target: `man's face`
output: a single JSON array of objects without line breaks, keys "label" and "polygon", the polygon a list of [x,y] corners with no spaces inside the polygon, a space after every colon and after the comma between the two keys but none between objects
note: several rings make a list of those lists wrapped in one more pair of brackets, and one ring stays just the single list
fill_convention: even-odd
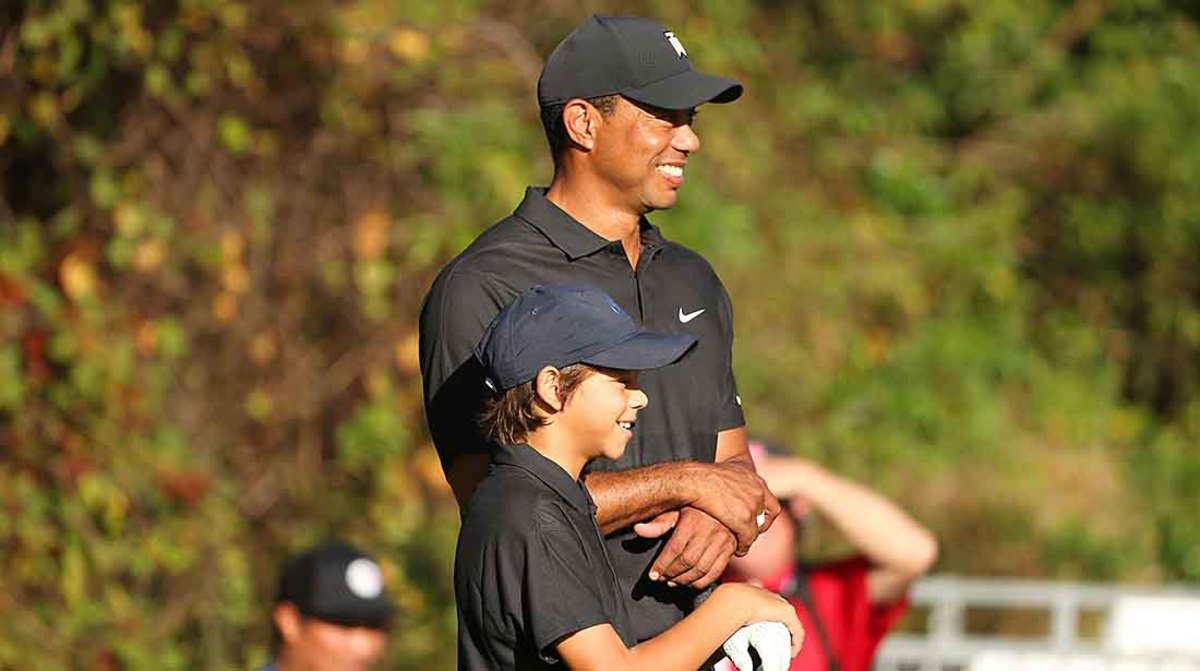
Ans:
[{"label": "man's face", "polygon": [[597,174],[614,189],[621,204],[640,214],[673,206],[677,197],[677,191],[683,184],[689,154],[699,149],[700,141],[692,127],[696,110],[664,110],[618,97],[616,109],[602,121],[602,132],[598,133],[592,156]]},{"label": "man's face", "polygon": [[281,671],[367,671],[373,667],[383,653],[386,641],[386,632],[377,629],[362,627],[349,627],[301,616],[297,612],[293,627],[284,629],[284,648],[280,657],[284,663],[280,667]]},{"label": "man's face", "polygon": [[603,457],[615,460],[622,455],[632,434],[638,411],[647,405],[648,399],[638,386],[636,372],[598,369],[579,384],[565,402],[560,417],[555,420],[570,430],[570,435],[577,437],[577,447],[590,458]]}]

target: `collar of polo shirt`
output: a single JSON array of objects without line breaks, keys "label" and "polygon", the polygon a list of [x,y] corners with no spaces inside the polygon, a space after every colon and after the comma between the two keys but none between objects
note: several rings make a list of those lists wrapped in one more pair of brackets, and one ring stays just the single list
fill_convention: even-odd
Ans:
[{"label": "collar of polo shirt", "polygon": [[[514,214],[538,229],[557,247],[565,252],[572,261],[592,254],[614,243],[597,234],[554,204],[545,197],[546,189],[542,187],[528,187],[524,198]],[[643,217],[639,220],[643,246],[647,249],[653,249],[661,246],[663,239],[657,227]]]},{"label": "collar of polo shirt", "polygon": [[528,471],[566,500],[579,511],[590,516],[594,511],[594,503],[586,489],[581,482],[573,479],[561,466],[538,452],[526,444],[507,445],[498,449],[493,459],[496,464],[510,465]]}]

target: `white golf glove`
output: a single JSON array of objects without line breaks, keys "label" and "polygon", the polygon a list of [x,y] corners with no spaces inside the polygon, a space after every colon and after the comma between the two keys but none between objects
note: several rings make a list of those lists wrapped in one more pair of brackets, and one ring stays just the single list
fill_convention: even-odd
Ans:
[{"label": "white golf glove", "polygon": [[775,621],[762,621],[743,626],[727,639],[723,646],[724,651],[738,671],[754,671],[749,650],[753,646],[762,663],[761,671],[787,671],[791,658],[791,633],[783,623]]}]

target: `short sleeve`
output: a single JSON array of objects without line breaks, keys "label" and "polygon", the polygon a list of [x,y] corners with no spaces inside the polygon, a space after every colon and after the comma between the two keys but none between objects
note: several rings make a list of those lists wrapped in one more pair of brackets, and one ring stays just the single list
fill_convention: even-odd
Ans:
[{"label": "short sleeve", "polygon": [[525,585],[524,618],[533,643],[545,662],[552,664],[558,662],[555,645],[567,636],[593,626],[610,622],[611,618],[605,612],[601,595],[601,578],[586,552],[582,541],[563,517],[563,513],[552,508],[540,508],[536,514],[536,531],[527,550]]},{"label": "short sleeve", "polygon": [[716,428],[718,432],[744,426],[745,420],[733,370],[733,312],[730,297],[722,284],[718,281],[717,285],[719,290],[718,303],[718,315],[720,322],[722,342],[722,362],[724,369],[721,373],[716,420]]},{"label": "short sleeve", "polygon": [[463,271],[455,265],[447,267],[437,279],[426,298],[421,311],[419,327],[420,344],[419,351],[425,398],[426,417],[433,440],[444,468],[456,456],[464,454],[489,454],[493,448],[479,430],[476,420],[482,410],[486,394],[483,372],[473,353],[487,326],[501,308],[515,293],[486,277]]}]

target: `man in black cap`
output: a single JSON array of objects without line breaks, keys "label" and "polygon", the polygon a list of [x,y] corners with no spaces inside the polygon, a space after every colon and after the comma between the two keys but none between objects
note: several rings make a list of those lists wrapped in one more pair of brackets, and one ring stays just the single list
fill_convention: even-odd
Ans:
[{"label": "man in black cap", "polygon": [[697,342],[693,336],[643,331],[610,297],[594,287],[579,285],[538,285],[526,291],[500,312],[486,331],[476,351],[491,392],[479,424],[500,446],[489,470],[468,501],[456,551],[455,587],[459,621],[459,669],[463,671],[535,671],[539,669],[695,669],[739,627],[764,621],[776,622],[783,631],[780,669],[799,650],[803,634],[793,609],[778,596],[748,585],[722,585],[690,615],[660,635],[641,643],[633,635],[624,598],[594,515],[595,505],[579,478],[585,465],[595,458],[620,459],[649,400],[638,384],[639,374],[674,363]]},{"label": "man in black cap", "polygon": [[262,671],[365,671],[373,667],[383,652],[393,607],[385,591],[382,573],[377,563],[359,550],[342,542],[331,541],[310,549],[288,561],[281,574],[278,594],[272,615],[275,643],[274,659]]},{"label": "man in black cap", "polygon": [[530,188],[513,215],[495,224],[442,270],[426,297],[420,318],[420,354],[428,421],[447,479],[462,505],[486,470],[493,447],[475,427],[486,389],[472,350],[496,312],[523,290],[537,284],[577,283],[599,286],[642,325],[656,331],[697,336],[699,344],[677,365],[645,373],[640,384],[657,402],[643,414],[628,450],[618,459],[596,459],[585,479],[631,612],[636,640],[647,640],[681,618],[692,606],[696,590],[715,581],[734,552],[743,553],[779,512],[779,505],[757,473],[746,451],[744,421],[732,369],[732,311],[726,291],[710,265],[696,253],[665,239],[643,215],[674,205],[690,156],[700,145],[691,125],[696,107],[707,102],[733,102],[742,92],[740,83],[694,71],[680,37],[655,22],[638,18],[594,16],[584,21],[550,54],[537,85],[542,119],[555,165],[550,188]]}]

